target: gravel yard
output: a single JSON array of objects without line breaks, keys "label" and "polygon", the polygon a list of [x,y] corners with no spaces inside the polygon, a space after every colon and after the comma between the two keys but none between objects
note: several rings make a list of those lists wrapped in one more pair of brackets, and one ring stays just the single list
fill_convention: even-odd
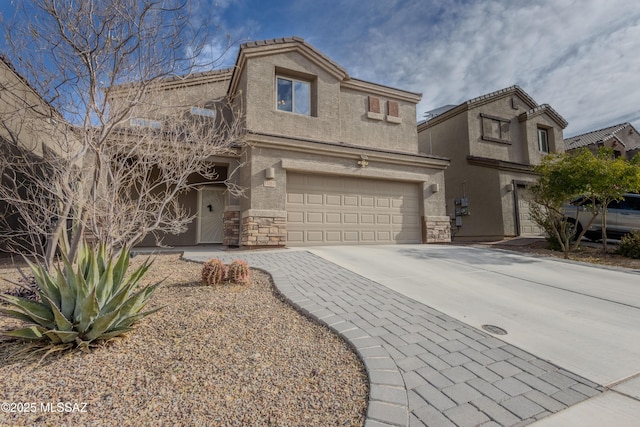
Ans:
[{"label": "gravel yard", "polygon": [[[13,342],[0,345],[0,402],[28,403],[32,413],[0,413],[0,425],[105,426],[187,425],[200,426],[362,426],[369,392],[367,378],[361,363],[351,349],[327,329],[308,320],[275,295],[269,276],[257,270],[252,271],[253,282],[247,286],[229,285],[213,288],[198,284],[201,265],[180,260],[178,255],[163,255],[158,257],[144,280],[149,283],[168,277],[152,299],[149,307],[165,306],[162,310],[142,320],[128,337],[115,340],[90,352],[50,356],[41,363],[8,357],[21,346]],[[18,278],[12,265],[6,261],[0,261],[0,278]],[[52,413],[43,411],[50,402],[54,411],[64,402],[71,403],[71,413]],[[0,316],[0,330],[6,330],[19,322]],[[10,287],[0,279],[0,292],[7,291]],[[135,266],[143,260],[138,256],[131,262]]]}]

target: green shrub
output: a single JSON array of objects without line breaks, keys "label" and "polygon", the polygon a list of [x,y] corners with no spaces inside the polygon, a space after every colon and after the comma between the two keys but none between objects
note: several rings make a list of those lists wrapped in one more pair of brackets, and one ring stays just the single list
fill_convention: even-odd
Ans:
[{"label": "green shrub", "polygon": [[616,252],[621,255],[630,258],[636,259],[640,259],[640,230],[636,230],[624,236],[623,236]]},{"label": "green shrub", "polygon": [[206,262],[205,262],[201,271],[201,279],[202,283],[212,286],[220,285],[226,278],[227,273],[225,264],[219,259],[212,259]]},{"label": "green shrub", "polygon": [[94,341],[105,340],[121,335],[131,330],[134,323],[157,310],[141,312],[159,283],[134,292],[136,286],[152,264],[149,259],[129,275],[125,276],[129,263],[130,253],[125,247],[117,258],[106,256],[106,245],[101,245],[96,249],[92,249],[85,243],[79,250],[76,262],[73,264],[63,256],[62,266],[56,266],[53,273],[49,273],[44,267],[27,261],[37,284],[36,290],[40,301],[31,301],[25,298],[9,295],[0,295],[0,299],[8,303],[11,308],[0,308],[0,313],[27,322],[30,326],[4,333],[8,336],[41,343],[58,345],[70,348],[75,347],[86,348]]},{"label": "green shrub", "polygon": [[241,284],[248,284],[250,281],[250,270],[248,265],[246,261],[242,260],[234,260],[228,267],[227,271],[228,279],[236,283]]},{"label": "green shrub", "polygon": [[547,243],[547,249],[554,251],[562,251],[562,247],[559,240],[556,236],[555,234],[547,234],[546,238],[545,239]]}]

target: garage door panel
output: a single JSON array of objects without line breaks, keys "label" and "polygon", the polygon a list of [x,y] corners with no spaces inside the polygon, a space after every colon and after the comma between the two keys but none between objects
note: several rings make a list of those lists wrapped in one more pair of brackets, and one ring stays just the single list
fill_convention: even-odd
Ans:
[{"label": "garage door panel", "polygon": [[361,234],[361,241],[367,243],[375,243],[375,232],[373,231],[363,231],[359,234]]},{"label": "garage door panel", "polygon": [[358,224],[358,214],[356,213],[345,213],[343,216],[343,224]]},{"label": "garage door panel", "polygon": [[358,242],[359,233],[356,231],[346,231],[344,232],[343,233],[343,241],[346,242],[350,243],[354,243]]},{"label": "garage door panel", "polygon": [[379,224],[391,224],[391,216],[387,214],[388,215],[376,215],[376,223]]},{"label": "garage door panel", "polygon": [[341,213],[332,212],[328,212],[325,216],[327,225],[328,224],[340,224],[341,222],[341,217],[342,217]]},{"label": "garage door panel", "polygon": [[356,196],[344,196],[344,203],[343,201],[344,206],[351,206],[355,207],[358,206],[358,197]]},{"label": "garage door panel", "polygon": [[337,195],[326,195],[326,205],[331,205],[340,206],[341,204],[341,196]]},{"label": "garage door panel", "polygon": [[342,239],[342,233],[339,231],[327,231],[325,234],[326,241],[329,243],[340,243]]},{"label": "garage door panel", "polygon": [[323,236],[323,232],[321,231],[309,231],[306,233],[307,237],[307,241],[313,243],[321,243],[324,241]]},{"label": "garage door panel", "polygon": [[307,222],[310,223],[323,223],[323,220],[324,216],[323,212],[307,212]]},{"label": "garage door panel", "polygon": [[369,197],[361,196],[360,199],[360,206],[365,207],[373,207],[374,205],[374,199],[373,197]]},{"label": "garage door panel", "polygon": [[287,234],[287,240],[289,244],[296,244],[303,243],[304,241],[304,232],[302,231],[288,231]]},{"label": "garage door panel", "polygon": [[390,200],[387,198],[377,198],[376,201],[376,206],[379,207],[385,208],[390,206]]},{"label": "garage door panel", "polygon": [[392,233],[388,231],[381,231],[377,232],[377,240],[380,241],[391,241],[392,239]]},{"label": "garage door panel", "polygon": [[372,214],[360,214],[360,223],[363,224],[373,224],[375,223],[374,219],[376,217]]},{"label": "garage door panel", "polygon": [[304,222],[304,213],[302,212],[294,212],[291,211],[287,212],[287,222],[290,223],[299,223],[303,224]]},{"label": "garage door panel", "polygon": [[287,196],[287,203],[296,204],[303,204],[304,202],[304,194],[296,193],[288,193]]},{"label": "garage door panel", "polygon": [[348,177],[312,175],[289,173],[287,179],[287,236],[289,245],[356,244],[395,243],[419,243],[421,239],[419,204],[420,193],[418,184]]},{"label": "garage door panel", "polygon": [[318,205],[322,205],[323,203],[323,195],[321,194],[307,194],[307,201],[306,199],[307,204]]}]

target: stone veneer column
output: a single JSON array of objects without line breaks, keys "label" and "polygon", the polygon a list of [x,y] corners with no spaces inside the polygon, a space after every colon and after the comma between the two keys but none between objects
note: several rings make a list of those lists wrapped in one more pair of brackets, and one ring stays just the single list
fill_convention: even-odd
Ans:
[{"label": "stone veneer column", "polygon": [[223,244],[226,246],[240,246],[240,210],[239,206],[227,206],[224,215],[223,219],[224,225],[224,237]]},{"label": "stone veneer column", "polygon": [[451,242],[451,231],[450,216],[426,216],[424,220],[425,222],[425,228],[426,234],[425,243],[444,243]]},{"label": "stone veneer column", "polygon": [[284,247],[286,244],[286,211],[268,210],[258,210],[250,209],[242,213],[242,222],[241,245],[249,247]]}]

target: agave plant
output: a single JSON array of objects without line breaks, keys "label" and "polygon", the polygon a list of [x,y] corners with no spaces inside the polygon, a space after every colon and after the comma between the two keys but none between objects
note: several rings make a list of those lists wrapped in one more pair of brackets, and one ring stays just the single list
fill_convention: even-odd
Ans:
[{"label": "agave plant", "polygon": [[118,257],[108,257],[106,246],[101,244],[95,251],[85,243],[78,252],[76,262],[72,264],[67,258],[63,256],[61,266],[56,266],[53,273],[49,273],[44,267],[27,261],[37,284],[36,290],[40,297],[40,301],[33,301],[12,295],[0,295],[0,299],[8,303],[11,308],[0,307],[0,313],[30,323],[26,327],[5,333],[5,335],[20,339],[38,341],[51,344],[85,348],[91,343],[97,340],[104,340],[121,335],[131,330],[134,323],[157,310],[142,311],[159,283],[134,292],[136,287],[152,263],[149,259],[127,276],[130,254],[126,248],[122,249]]}]

